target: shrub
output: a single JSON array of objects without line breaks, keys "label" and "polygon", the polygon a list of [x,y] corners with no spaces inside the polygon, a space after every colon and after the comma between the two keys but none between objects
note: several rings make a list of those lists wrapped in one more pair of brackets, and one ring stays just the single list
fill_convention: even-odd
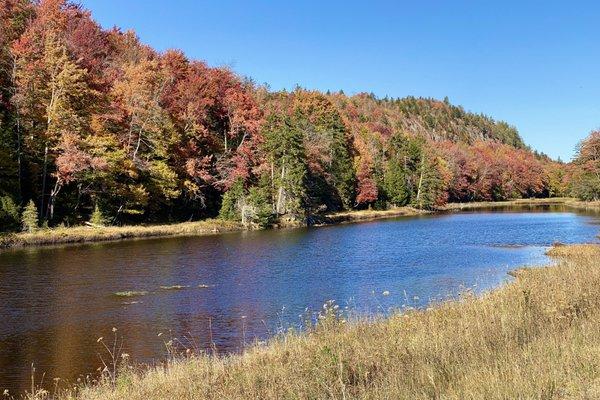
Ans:
[{"label": "shrub", "polygon": [[2,196],[0,199],[0,231],[6,231],[13,230],[17,228],[19,224],[19,208],[12,198],[9,196]]}]

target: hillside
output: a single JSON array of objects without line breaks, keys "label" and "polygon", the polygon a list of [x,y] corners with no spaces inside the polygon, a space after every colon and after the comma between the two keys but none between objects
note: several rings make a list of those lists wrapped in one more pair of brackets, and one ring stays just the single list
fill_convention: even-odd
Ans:
[{"label": "hillside", "polygon": [[20,209],[31,201],[41,225],[78,225],[90,218],[95,209],[101,221],[111,224],[194,220],[214,216],[266,226],[278,220],[310,222],[312,214],[360,208],[411,205],[427,209],[451,201],[497,200],[560,194],[562,185],[556,164],[529,151],[514,127],[440,100],[407,97],[402,99],[381,99],[365,94],[322,93],[298,88],[291,92],[272,92],[224,68],[214,68],[172,49],[161,54],[140,42],[134,33],[102,29],[82,7],[62,0],[11,0],[2,2],[0,13],[0,91],[2,108],[0,115],[0,216],[1,230],[19,229]]},{"label": "hillside", "polygon": [[397,99],[378,99],[372,95],[357,95],[352,101],[356,102],[364,101],[371,104],[361,109],[363,115],[368,115],[370,110],[379,109],[391,126],[402,131],[436,141],[442,141],[446,140],[471,144],[480,141],[494,141],[520,148],[526,147],[516,128],[502,121],[496,121],[490,117],[465,111],[462,107],[451,104],[447,98],[442,101],[430,98],[416,98],[411,96]]}]

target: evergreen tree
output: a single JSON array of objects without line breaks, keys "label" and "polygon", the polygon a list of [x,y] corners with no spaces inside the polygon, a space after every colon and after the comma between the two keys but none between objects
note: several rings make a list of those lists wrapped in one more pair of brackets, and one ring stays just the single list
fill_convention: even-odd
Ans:
[{"label": "evergreen tree", "polygon": [[409,203],[411,198],[411,193],[408,184],[408,172],[401,160],[389,160],[384,176],[384,191],[387,201],[396,206],[403,206]]},{"label": "evergreen tree", "polygon": [[106,224],[106,220],[98,205],[97,203],[94,210],[90,218],[90,223],[97,226],[103,226]]},{"label": "evergreen tree", "polygon": [[443,203],[447,200],[447,189],[442,175],[443,165],[443,161],[435,155],[430,153],[424,149],[422,152],[421,160],[418,167],[418,171],[419,175],[415,193],[413,198],[412,205],[421,209],[430,209]]},{"label": "evergreen tree", "polygon": [[244,189],[243,180],[238,178],[232,186],[223,196],[222,203],[219,215],[221,219],[233,221],[240,221],[242,218],[241,211],[242,213],[241,206],[243,201],[244,195]]},{"label": "evergreen tree", "polygon": [[263,228],[269,227],[274,221],[274,215],[271,200],[270,182],[268,176],[262,175],[257,186],[250,188],[247,198],[247,203],[252,213],[251,218],[252,222]]},{"label": "evergreen tree", "polygon": [[396,206],[404,206],[411,203],[416,193],[417,176],[420,162],[423,150],[423,145],[420,141],[406,137],[401,134],[397,134],[391,139],[387,154],[387,164],[385,168],[383,179],[384,190],[387,201]]},{"label": "evergreen tree", "polygon": [[297,120],[287,115],[272,115],[265,130],[265,149],[269,157],[272,173],[272,183],[276,190],[276,196],[274,205],[275,213],[279,215],[290,214],[295,217],[303,216],[305,212],[306,200],[306,190],[305,183],[307,175],[306,157],[303,144],[303,133],[298,127]]},{"label": "evergreen tree", "polygon": [[345,209],[350,209],[354,203],[356,194],[355,190],[356,186],[356,174],[354,169],[352,157],[346,137],[345,127],[338,114],[332,123],[331,130],[331,160],[330,172],[333,178],[333,184],[336,189],[339,196]]},{"label": "evergreen tree", "polygon": [[23,230],[27,232],[32,233],[39,229],[38,210],[33,200],[30,200],[24,210],[22,214],[22,220],[21,218]]}]

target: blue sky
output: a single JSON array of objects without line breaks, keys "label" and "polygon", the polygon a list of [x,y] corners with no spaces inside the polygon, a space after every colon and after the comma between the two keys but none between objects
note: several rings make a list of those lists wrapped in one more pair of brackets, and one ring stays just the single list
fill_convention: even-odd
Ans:
[{"label": "blue sky", "polygon": [[575,145],[593,129],[600,127],[600,2],[528,1],[254,1],[234,0],[208,1],[180,0],[165,1],[119,0],[82,0],[83,4],[104,27],[116,26],[135,30],[144,42],[159,50],[180,47],[189,57],[207,61],[211,65],[228,65],[240,74],[251,77],[258,83],[268,83],[272,89],[291,88],[297,85],[320,90],[343,90],[347,93],[372,92],[379,96],[403,97],[408,95],[441,98],[448,96],[450,101],[472,111],[482,112],[515,125],[529,145],[554,157],[571,159]]}]

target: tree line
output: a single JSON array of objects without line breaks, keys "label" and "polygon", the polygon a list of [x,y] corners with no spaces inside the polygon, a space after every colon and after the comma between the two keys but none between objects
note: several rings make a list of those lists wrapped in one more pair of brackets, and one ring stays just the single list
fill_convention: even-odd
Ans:
[{"label": "tree line", "polygon": [[304,222],[325,212],[410,205],[427,209],[452,201],[496,200],[568,194],[572,188],[566,166],[527,149],[515,128],[484,115],[471,113],[449,102],[423,98],[381,99],[366,93],[350,96],[342,92],[326,93],[298,88],[291,91],[272,91],[226,69],[210,67],[175,50],[160,53],[141,43],[133,32],[101,28],[83,7],[65,0],[3,0],[0,5],[0,230],[20,229],[20,216],[26,208],[29,219],[37,215],[35,224],[74,225],[93,219],[113,224],[190,220],[216,216],[267,226],[282,218]]}]

